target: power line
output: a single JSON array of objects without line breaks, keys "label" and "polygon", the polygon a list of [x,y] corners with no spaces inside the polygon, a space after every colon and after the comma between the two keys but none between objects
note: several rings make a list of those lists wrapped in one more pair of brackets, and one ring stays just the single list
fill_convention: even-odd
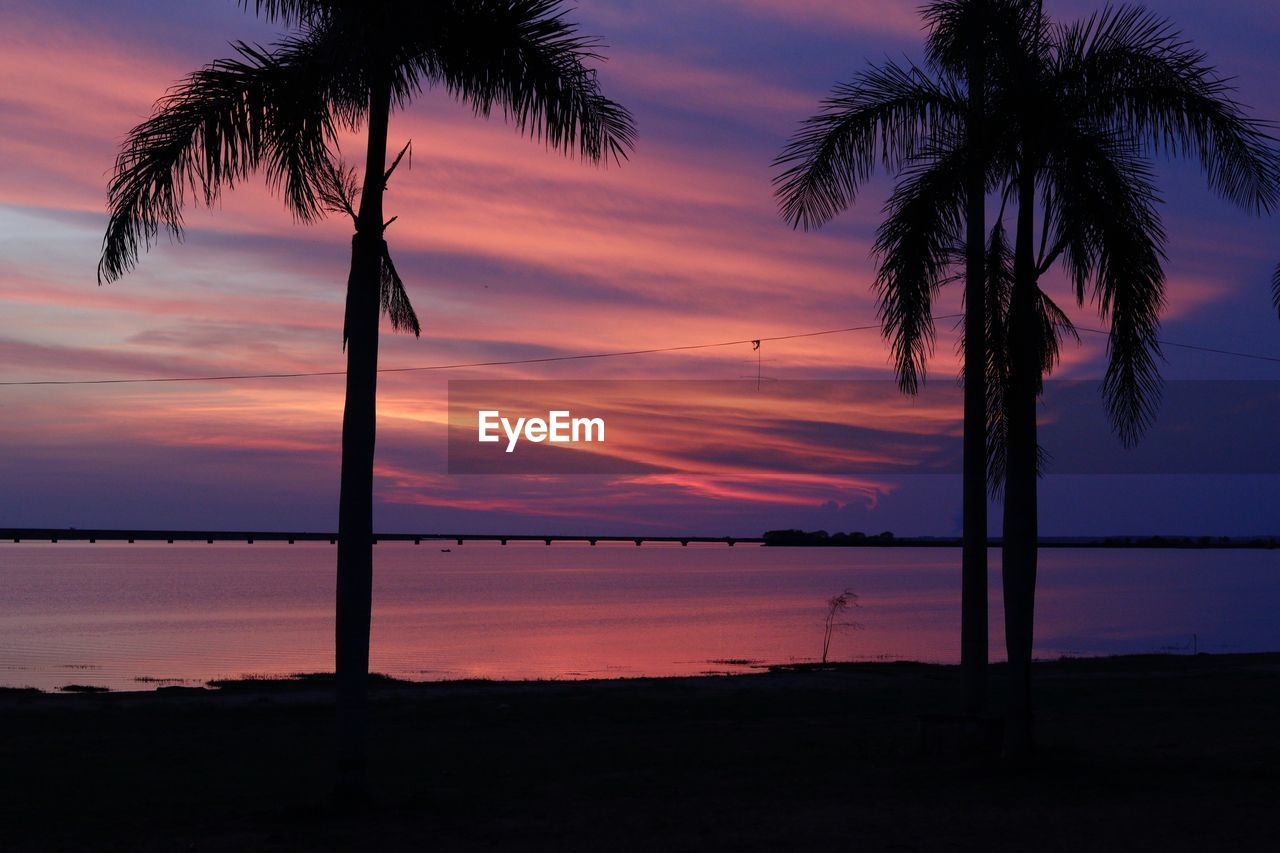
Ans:
[{"label": "power line", "polygon": [[[765,342],[774,342],[869,330],[880,328],[879,323],[846,328],[704,344],[698,344],[633,350],[520,359],[378,369],[378,373],[397,373],[438,371],[470,368],[508,366],[620,357],[719,348]],[[132,384],[298,378],[346,375],[344,370],[330,371],[220,375],[185,377],[112,378],[81,380],[26,380],[0,381],[0,386],[42,386]],[[941,315],[934,320],[953,319],[963,315]]]},{"label": "power line", "polygon": [[[879,323],[845,328],[703,344],[532,358],[391,368],[380,368],[377,373],[400,373],[440,371],[473,368],[525,365],[634,356],[710,349],[808,338],[879,329]],[[186,377],[112,378],[77,380],[22,380],[0,381],[0,387],[31,386],[65,386],[223,381],[302,378],[346,375],[344,370],[299,372],[215,375]],[[1158,339],[1159,345],[1225,356],[1280,364],[1280,357],[1235,351]],[[1076,330],[1099,335],[1110,334],[1104,330],[1076,325]],[[933,316],[934,321],[963,318],[962,314]]]},{"label": "power line", "polygon": [[[1164,340],[1156,340],[1162,346],[1172,347],[1233,357],[1276,363],[1280,363],[1280,357],[1213,348],[1199,345],[1175,342]],[[1100,329],[1076,326],[1076,330],[1101,335],[1108,335],[1107,331]]]}]

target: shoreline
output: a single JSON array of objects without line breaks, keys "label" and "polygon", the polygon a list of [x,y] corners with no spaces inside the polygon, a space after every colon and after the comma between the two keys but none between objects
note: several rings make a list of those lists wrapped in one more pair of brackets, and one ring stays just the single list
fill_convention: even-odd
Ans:
[{"label": "shoreline", "polygon": [[[739,668],[680,675],[638,675],[532,678],[507,678],[463,677],[422,680],[399,678],[380,672],[370,673],[370,693],[481,686],[524,688],[551,685],[619,685],[752,678],[772,675],[818,673],[877,674],[908,671],[941,675],[958,672],[960,664],[901,659],[885,660],[769,663],[762,661],[707,661]],[[221,677],[199,682],[176,679],[136,679],[158,684],[152,688],[114,689],[84,682],[48,689],[26,686],[0,686],[0,702],[13,697],[135,697],[180,695],[189,696],[304,694],[322,695],[333,689],[333,672],[298,672],[286,674],[249,674],[233,677]],[[1037,671],[1049,669],[1061,671],[1147,668],[1164,669],[1178,666],[1177,661],[1198,660],[1274,663],[1280,666],[1280,650],[1249,652],[1158,652],[1103,655],[1072,655],[1034,659]],[[1006,663],[995,660],[988,665],[993,673],[1002,672]]]}]

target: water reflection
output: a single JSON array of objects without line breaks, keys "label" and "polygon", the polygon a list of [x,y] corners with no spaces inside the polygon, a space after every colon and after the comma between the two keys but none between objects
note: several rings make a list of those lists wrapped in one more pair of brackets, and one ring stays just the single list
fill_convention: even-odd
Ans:
[{"label": "water reflection", "polygon": [[[416,681],[464,678],[586,678],[744,671],[761,662],[809,661],[820,655],[826,599],[847,587],[859,594],[858,629],[836,632],[832,659],[954,661],[958,659],[958,552],[946,549],[781,549],[708,546],[467,545],[444,552],[432,547],[383,542],[376,550],[372,669]],[[146,545],[0,544],[0,685],[52,689],[73,683],[139,690],[251,674],[267,675],[332,669],[333,550],[327,545],[280,544]],[[1037,654],[1043,657],[1186,649],[1239,651],[1280,650],[1280,626],[1269,613],[1280,596],[1280,552],[1048,550],[1042,554]],[[992,571],[992,653],[1002,646],[997,571]]]}]

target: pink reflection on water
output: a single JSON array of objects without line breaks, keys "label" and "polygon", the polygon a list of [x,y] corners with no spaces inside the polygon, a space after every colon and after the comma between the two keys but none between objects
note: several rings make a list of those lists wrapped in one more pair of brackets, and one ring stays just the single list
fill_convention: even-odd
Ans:
[{"label": "pink reflection on water", "polygon": [[[957,661],[959,552],[949,549],[770,549],[754,547],[532,544],[441,546],[382,543],[376,551],[372,668],[415,681],[466,678],[570,678],[679,675],[749,670],[750,664],[813,660],[820,652],[825,598],[847,587],[856,591],[861,606],[849,616],[862,627],[837,632],[832,649],[834,659]],[[52,688],[74,683],[135,690],[222,677],[329,670],[332,665],[333,550],[328,545],[144,545],[0,544],[0,685]],[[1194,634],[1201,652],[1280,649],[1280,631],[1265,606],[1280,594],[1280,555],[1274,552],[1049,550],[1042,555],[1037,654],[1043,656],[1189,649]],[[1001,649],[998,552],[993,552],[991,649],[997,660]]]}]

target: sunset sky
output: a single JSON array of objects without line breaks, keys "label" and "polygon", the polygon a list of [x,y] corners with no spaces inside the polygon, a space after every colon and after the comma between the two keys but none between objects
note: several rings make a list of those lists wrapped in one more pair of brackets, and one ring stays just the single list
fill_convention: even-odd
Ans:
[{"label": "sunset sky", "polygon": [[[629,163],[604,169],[567,160],[435,94],[391,118],[392,149],[411,139],[414,153],[390,184],[388,242],[425,328],[420,341],[383,329],[382,366],[405,367],[658,348],[774,337],[874,324],[872,238],[889,181],[875,181],[852,210],[820,233],[795,233],[780,220],[771,194],[771,159],[830,89],[872,61],[922,54],[915,0],[582,0],[571,16],[604,41],[603,90],[635,113],[639,143]],[[226,0],[92,2],[3,0],[0,30],[0,381],[162,377],[341,370],[343,297],[352,229],[346,220],[299,226],[258,181],[238,186],[217,210],[189,209],[185,244],[157,246],[124,280],[100,288],[93,277],[104,226],[106,187],[119,143],[169,85],[242,39],[266,43],[279,33]],[[560,477],[462,476],[445,472],[448,380],[591,379],[736,380],[757,375],[757,355],[746,345],[602,360],[382,375],[374,526],[383,531],[751,534],[777,527],[952,535],[960,529],[960,482],[954,475],[900,477],[818,469],[804,461],[804,424],[777,394],[741,395],[732,424],[709,423],[697,446],[676,446],[659,473]],[[0,525],[334,529],[343,379],[327,378],[119,385],[0,387]],[[1212,196],[1191,164],[1160,162],[1157,173],[1167,201],[1169,299],[1162,339],[1280,358],[1280,331],[1267,284],[1280,252],[1276,219],[1252,218]],[[1042,485],[1042,532],[1051,535],[1130,533],[1274,534],[1280,477],[1271,476],[1049,476]],[[1261,118],[1280,119],[1280,18],[1268,1],[1156,3],[1239,85],[1239,98]],[[764,343],[759,366],[771,380],[891,379],[887,350],[876,330]],[[879,433],[956,435],[959,417],[922,403],[885,412],[832,409],[830,422],[874,426]],[[1168,347],[1164,375],[1171,379],[1280,379],[1273,363]],[[1105,339],[1089,334],[1066,351],[1058,378],[1099,378]],[[952,386],[958,371],[953,321],[942,321],[931,381]],[[1095,2],[1048,0],[1050,14],[1070,19],[1098,7]],[[1094,307],[1072,310],[1081,327],[1100,328]],[[343,143],[348,162],[362,162],[363,148],[354,136]],[[954,287],[936,313],[960,309]]]}]

